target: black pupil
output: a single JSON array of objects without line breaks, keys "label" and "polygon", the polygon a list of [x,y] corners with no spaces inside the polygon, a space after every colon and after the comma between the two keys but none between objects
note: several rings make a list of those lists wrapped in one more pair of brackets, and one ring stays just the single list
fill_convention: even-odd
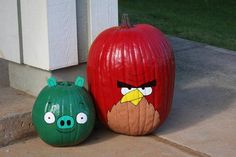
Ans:
[{"label": "black pupil", "polygon": [[146,87],[142,87],[143,91],[145,88]]},{"label": "black pupil", "polygon": [[80,118],[83,119],[83,117]]}]

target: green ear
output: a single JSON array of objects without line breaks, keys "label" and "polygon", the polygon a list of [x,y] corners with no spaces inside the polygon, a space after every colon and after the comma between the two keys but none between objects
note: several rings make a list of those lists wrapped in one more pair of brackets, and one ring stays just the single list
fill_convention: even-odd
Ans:
[{"label": "green ear", "polygon": [[49,78],[48,78],[47,82],[49,87],[52,87],[57,85],[57,81],[56,78],[52,77],[51,77]]},{"label": "green ear", "polygon": [[75,85],[79,87],[83,87],[84,86],[84,82],[85,82],[84,78],[83,78],[79,76],[78,75],[75,81]]}]

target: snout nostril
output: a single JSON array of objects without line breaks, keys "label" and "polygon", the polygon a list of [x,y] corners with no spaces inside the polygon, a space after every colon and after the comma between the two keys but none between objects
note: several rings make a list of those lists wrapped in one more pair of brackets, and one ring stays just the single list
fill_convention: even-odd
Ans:
[{"label": "snout nostril", "polygon": [[75,123],[72,117],[70,116],[65,115],[65,116],[60,117],[57,121],[57,128],[60,129],[70,129],[74,127],[74,123]]},{"label": "snout nostril", "polygon": [[60,122],[61,126],[64,126],[64,122],[65,123],[62,119]]},{"label": "snout nostril", "polygon": [[69,120],[67,120],[67,125],[70,126],[71,125],[71,121]]}]

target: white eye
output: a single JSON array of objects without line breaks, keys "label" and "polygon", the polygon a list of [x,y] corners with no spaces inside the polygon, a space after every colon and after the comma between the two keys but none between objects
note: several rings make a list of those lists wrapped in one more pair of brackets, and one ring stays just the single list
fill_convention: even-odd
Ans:
[{"label": "white eye", "polygon": [[143,88],[138,88],[139,91],[145,96],[150,95],[152,92],[152,88],[150,87],[147,87]]},{"label": "white eye", "polygon": [[122,87],[121,89],[121,93],[124,95],[131,91],[135,90],[137,88],[132,88]]},{"label": "white eye", "polygon": [[81,112],[82,113],[79,113],[76,117],[76,119],[77,123],[82,124],[86,123],[87,121],[87,115],[86,114]]},{"label": "white eye", "polygon": [[44,118],[45,122],[49,124],[51,124],[55,122],[55,117],[53,113],[51,112],[47,112],[46,114],[45,112]]}]

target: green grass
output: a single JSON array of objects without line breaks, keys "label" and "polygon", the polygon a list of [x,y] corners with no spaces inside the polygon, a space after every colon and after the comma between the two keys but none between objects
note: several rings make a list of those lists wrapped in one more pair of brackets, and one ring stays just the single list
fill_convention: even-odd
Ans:
[{"label": "green grass", "polygon": [[119,16],[123,13],[128,13],[132,24],[142,23],[146,23],[151,24],[157,27],[165,33],[171,35],[176,36],[217,46],[233,50],[236,50],[236,0],[149,0],[145,1],[139,0],[119,0]]}]

